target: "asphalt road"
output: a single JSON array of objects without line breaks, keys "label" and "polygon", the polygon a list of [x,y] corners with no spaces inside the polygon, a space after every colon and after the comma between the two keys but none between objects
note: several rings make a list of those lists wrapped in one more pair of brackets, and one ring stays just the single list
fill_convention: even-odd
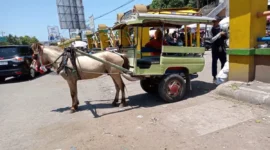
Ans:
[{"label": "asphalt road", "polygon": [[0,84],[0,150],[16,150],[20,149],[33,150],[66,150],[70,149],[83,150],[129,150],[133,149],[140,150],[186,150],[200,150],[204,149],[213,150],[227,149],[232,150],[269,150],[270,144],[270,114],[269,109],[262,106],[256,106],[218,96],[214,92],[215,87],[212,83],[211,70],[211,55],[208,51],[205,56],[206,60],[206,65],[203,72],[199,73],[199,78],[192,81],[193,90],[191,96],[180,102],[169,104],[165,103],[159,99],[159,97],[146,94],[141,88],[138,82],[130,82],[126,81],[129,106],[123,109],[117,108],[113,108],[111,105],[115,92],[113,82],[109,77],[105,76],[96,79],[84,81],[80,81],[78,85],[80,105],[79,112],[72,114],[69,113],[69,108],[71,104],[71,100],[67,83],[59,76],[54,73],[42,76],[30,81],[25,81],[10,79],[4,84]]}]

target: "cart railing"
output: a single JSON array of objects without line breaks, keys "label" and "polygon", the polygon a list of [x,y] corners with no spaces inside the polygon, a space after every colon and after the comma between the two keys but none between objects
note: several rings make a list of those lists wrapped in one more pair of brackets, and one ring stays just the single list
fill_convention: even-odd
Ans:
[{"label": "cart railing", "polygon": [[170,46],[163,46],[162,48],[162,52],[165,53],[192,53],[203,54],[205,52],[205,48],[201,47],[186,47]]}]

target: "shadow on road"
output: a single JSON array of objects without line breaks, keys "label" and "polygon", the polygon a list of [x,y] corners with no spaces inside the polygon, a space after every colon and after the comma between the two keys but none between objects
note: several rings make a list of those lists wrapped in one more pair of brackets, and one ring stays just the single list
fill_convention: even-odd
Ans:
[{"label": "shadow on road", "polygon": [[217,86],[215,84],[207,82],[201,81],[193,81],[191,82],[192,86],[192,90],[189,95],[186,96],[186,98],[193,98],[199,96],[201,96],[207,94],[216,89]]},{"label": "shadow on road", "polygon": [[[100,115],[98,114],[96,110],[98,109],[111,108],[118,108],[116,107],[111,106],[113,105],[106,103],[108,104],[102,103],[96,104],[92,104],[90,103],[94,101],[85,101],[85,105],[83,105],[79,106],[78,111],[78,112],[83,111],[89,111],[93,114],[94,118],[98,118],[103,116],[117,113],[128,111],[130,110],[140,108],[137,106],[138,107],[134,107],[130,105],[131,107],[120,108],[116,111],[110,112]],[[62,112],[70,111],[70,108],[72,107],[67,107],[63,108],[59,108],[51,111],[53,112],[64,113]],[[108,100],[100,100],[103,101],[110,101]]]},{"label": "shadow on road", "polygon": [[[95,118],[101,117],[107,115],[124,112],[127,111],[140,108],[143,107],[147,108],[148,107],[153,107],[161,105],[166,104],[158,95],[152,95],[147,93],[143,93],[137,95],[129,96],[127,100],[128,104],[129,107],[121,108],[113,107],[111,103],[113,102],[113,99],[101,100],[97,100],[85,101],[85,104],[79,106],[78,111],[91,111]],[[204,95],[210,92],[216,88],[216,85],[209,83],[201,81],[192,81],[192,90],[189,95],[188,95],[183,99],[186,100],[189,98],[193,98],[195,97]],[[101,115],[97,114],[97,109],[114,109],[117,108],[117,110],[115,111],[109,112]],[[55,110],[52,110],[52,112],[57,112],[62,113],[70,110],[70,107],[66,107],[64,108],[59,108]]]}]

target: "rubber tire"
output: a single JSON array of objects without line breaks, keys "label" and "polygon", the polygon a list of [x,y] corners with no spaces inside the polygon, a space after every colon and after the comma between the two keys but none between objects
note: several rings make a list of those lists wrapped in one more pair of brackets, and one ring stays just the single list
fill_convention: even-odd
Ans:
[{"label": "rubber tire", "polygon": [[6,82],[5,81],[5,77],[0,77],[0,83]]},{"label": "rubber tire", "polygon": [[[164,78],[163,79],[160,83],[159,85],[159,89],[158,91],[161,98],[166,102],[171,103],[176,102],[182,100],[186,93],[186,84],[185,80],[181,75],[177,74],[173,74],[169,75]],[[167,94],[167,90],[164,88],[167,88],[169,83],[173,80],[175,80],[179,81],[180,84],[182,84],[182,91],[175,97],[171,97],[168,95]]]},{"label": "rubber tire", "polygon": [[151,81],[151,79],[147,78],[148,79],[144,79],[140,80],[140,84],[143,90],[148,93],[150,94],[154,94],[158,92],[158,85],[154,85]]},{"label": "rubber tire", "polygon": [[185,95],[190,95],[191,94],[191,90],[190,87],[191,89],[191,84],[190,75],[189,74],[185,74],[186,80],[186,90]]}]

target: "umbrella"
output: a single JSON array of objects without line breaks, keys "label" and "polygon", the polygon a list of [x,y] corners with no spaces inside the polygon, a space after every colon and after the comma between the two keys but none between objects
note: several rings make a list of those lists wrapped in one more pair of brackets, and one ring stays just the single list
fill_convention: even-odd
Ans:
[{"label": "umbrella", "polygon": [[[151,37],[154,36],[154,35],[156,31],[156,29],[150,29],[149,34]],[[177,29],[169,29],[169,33],[174,33],[172,32],[177,31]]]},{"label": "umbrella", "polygon": [[223,19],[218,23],[221,25],[225,24],[229,24],[230,21],[229,17],[227,17]]},{"label": "umbrella", "polygon": [[[187,28],[190,29],[195,29],[196,31],[197,25],[198,24],[191,24],[187,25]],[[200,24],[200,30],[205,30],[206,24]],[[213,25],[207,25],[207,29],[210,29],[212,26]],[[182,26],[181,31],[184,32],[184,26]]]},{"label": "umbrella", "polygon": [[82,41],[76,41],[71,44],[75,47],[82,47],[86,48],[88,44],[86,42]]},{"label": "umbrella", "polygon": [[[197,24],[189,24],[191,25],[187,25],[187,27],[192,28],[197,28]],[[206,24],[200,24],[200,28],[203,28],[203,30],[206,26]],[[207,25],[207,27],[212,27],[212,25]]]},{"label": "umbrella", "polygon": [[[189,24],[188,26],[187,24],[187,29],[191,29],[191,30],[194,34],[195,30],[196,32],[197,24]],[[206,27],[206,24],[200,24],[200,32],[204,31]],[[207,25],[207,30],[209,30],[212,26],[213,25]],[[184,27],[183,25],[180,31],[180,32],[184,32]]]}]

